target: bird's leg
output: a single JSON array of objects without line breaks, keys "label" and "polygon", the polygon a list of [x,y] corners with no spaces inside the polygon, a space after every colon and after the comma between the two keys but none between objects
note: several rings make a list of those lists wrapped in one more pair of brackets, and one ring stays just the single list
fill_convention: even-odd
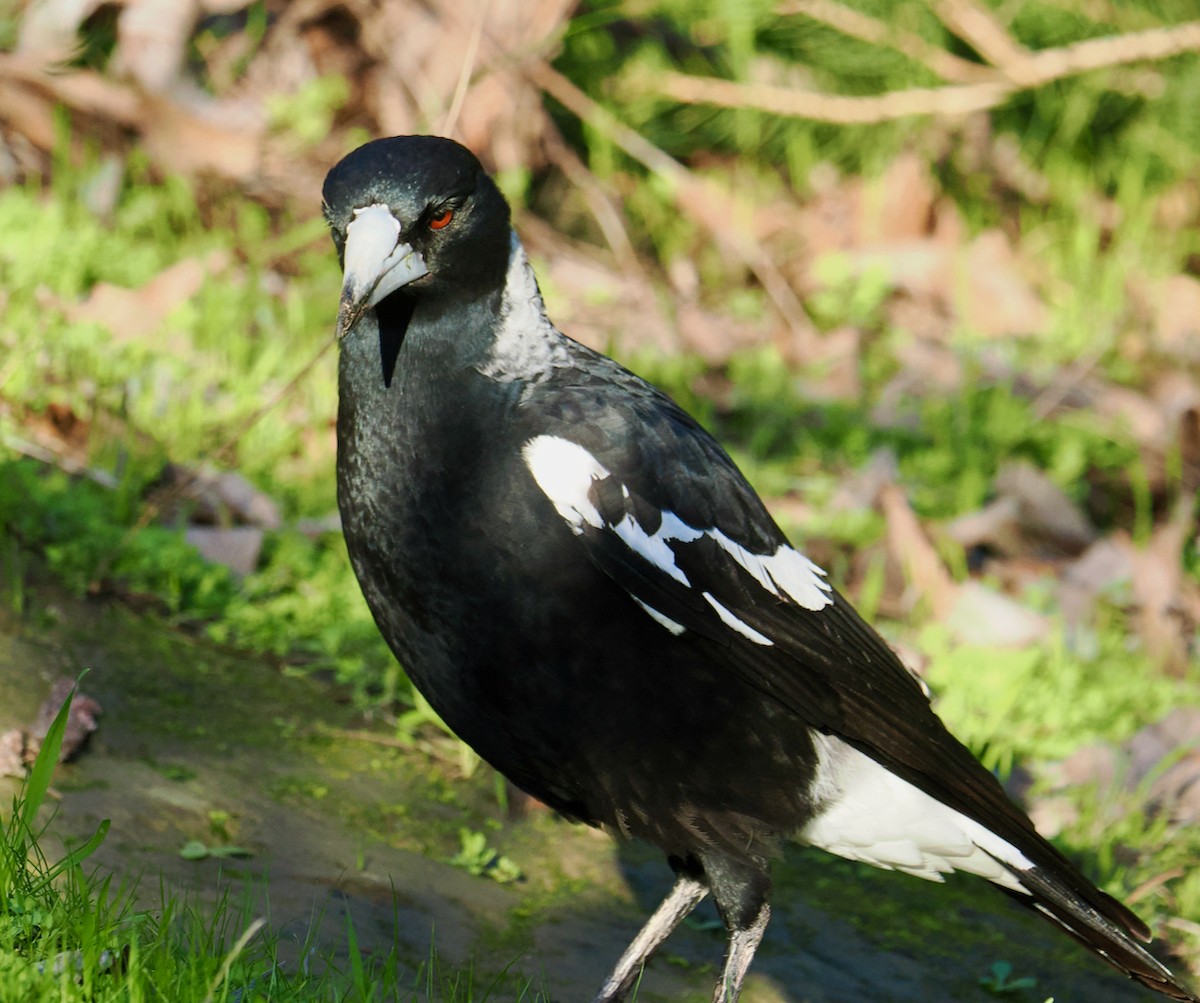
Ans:
[{"label": "bird's leg", "polygon": [[715,987],[713,1003],[737,1003],[744,979],[770,919],[770,906],[766,902],[748,927],[731,929],[727,951],[720,979]]},{"label": "bird's leg", "polygon": [[624,999],[648,958],[679,924],[707,894],[709,888],[693,878],[680,876],[672,889],[636,936],[617,963],[614,969],[592,1003],[618,1003]]}]

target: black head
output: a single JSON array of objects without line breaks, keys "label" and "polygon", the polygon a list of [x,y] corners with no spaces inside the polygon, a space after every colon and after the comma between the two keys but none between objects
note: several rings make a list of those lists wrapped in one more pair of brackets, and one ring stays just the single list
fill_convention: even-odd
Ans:
[{"label": "black head", "polygon": [[450,295],[467,300],[502,287],[510,251],[510,214],[506,202],[475,156],[457,142],[432,136],[407,136],[375,140],[350,153],[327,174],[323,190],[324,210],[345,274],[338,328],[341,336],[369,309],[393,294],[424,299]]}]

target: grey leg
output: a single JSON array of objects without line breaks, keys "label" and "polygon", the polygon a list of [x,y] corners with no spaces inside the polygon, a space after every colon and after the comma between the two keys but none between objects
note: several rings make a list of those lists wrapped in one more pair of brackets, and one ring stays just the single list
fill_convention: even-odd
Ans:
[{"label": "grey leg", "polygon": [[760,912],[748,928],[731,931],[722,973],[714,992],[713,1003],[737,1003],[744,979],[770,919],[770,906],[764,903]]},{"label": "grey leg", "polygon": [[667,937],[707,894],[708,888],[697,880],[681,876],[670,892],[649,919],[620,958],[615,968],[592,1003],[620,1003],[633,985],[648,958]]}]

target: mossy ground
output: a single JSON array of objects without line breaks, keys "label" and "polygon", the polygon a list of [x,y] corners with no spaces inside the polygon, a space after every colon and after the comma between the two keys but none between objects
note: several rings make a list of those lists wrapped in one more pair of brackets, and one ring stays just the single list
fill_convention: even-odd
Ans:
[{"label": "mossy ground", "polygon": [[[417,991],[434,948],[438,964],[496,998],[586,999],[672,879],[657,851],[565,823],[544,810],[503,811],[495,773],[480,764],[467,776],[455,771],[459,749],[452,740],[428,731],[406,748],[371,728],[327,680],[283,673],[267,662],[225,651],[121,605],[70,598],[48,586],[34,585],[23,617],[0,615],[0,727],[25,721],[53,677],[89,669],[83,685],[105,707],[100,729],[80,757],[57,774],[58,810],[51,832],[69,845],[111,817],[110,833],[94,860],[124,881],[140,874],[139,908],[161,909],[163,897],[246,918],[264,915],[278,940],[276,964],[348,964],[348,922],[357,946],[366,955],[396,953],[398,999]],[[747,1003],[829,1003],[867,999],[972,1001],[991,998],[978,982],[998,960],[1013,963],[1015,974],[1037,978],[1037,988],[1011,998],[1068,1003],[1121,1003],[1146,996],[982,882],[966,879],[935,886],[794,846],[776,867],[775,917],[746,994]],[[706,1000],[724,945],[712,907],[705,906],[669,942],[644,979],[640,1000]],[[476,831],[520,868],[522,879],[504,886],[450,865],[464,829]],[[188,843],[209,849],[203,859],[183,859]],[[228,936],[236,937],[244,926],[227,920]]]}]

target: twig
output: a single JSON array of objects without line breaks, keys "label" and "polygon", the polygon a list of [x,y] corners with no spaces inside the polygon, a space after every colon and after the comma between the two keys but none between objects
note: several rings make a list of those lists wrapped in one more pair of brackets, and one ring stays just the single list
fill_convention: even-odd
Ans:
[{"label": "twig", "polygon": [[1012,93],[1012,85],[1000,81],[938,88],[911,88],[878,96],[845,96],[759,84],[743,84],[718,78],[705,78],[675,73],[655,74],[654,87],[657,94],[688,104],[705,104],[736,109],[752,108],[772,114],[840,124],[875,124],[915,115],[961,116],[1002,104]]},{"label": "twig", "polygon": [[1081,387],[1099,364],[1104,353],[1101,347],[1094,347],[1074,360],[1064,369],[1058,371],[1050,384],[1041,391],[1031,403],[1031,411],[1038,420],[1046,419],[1077,389]]},{"label": "twig", "polygon": [[476,13],[455,91],[440,128],[439,135],[447,137],[451,135],[457,124],[474,69],[489,9],[492,0],[479,0]]},{"label": "twig", "polygon": [[1145,881],[1132,891],[1123,897],[1123,901],[1130,906],[1142,899],[1152,892],[1172,881],[1183,876],[1187,873],[1183,868],[1173,868],[1153,876]]},{"label": "twig", "polygon": [[545,62],[540,60],[524,66],[524,72],[533,82],[578,117],[603,133],[629,156],[668,182],[676,203],[700,223],[723,246],[740,258],[757,278],[767,295],[798,339],[807,340],[813,336],[812,326],[800,301],[785,278],[762,248],[736,224],[737,216],[729,195],[695,176],[682,165],[618,119]]},{"label": "twig", "polygon": [[880,20],[831,0],[793,0],[779,4],[777,12],[783,15],[798,14],[833,28],[845,35],[881,48],[889,48],[920,64],[943,79],[955,83],[970,83],[990,74],[990,70],[938,47],[914,32],[890,25]]},{"label": "twig", "polygon": [[[946,27],[969,44],[987,61],[1006,75],[1010,77],[1010,70],[1025,66],[1030,52],[1016,42],[991,11],[986,10],[970,0],[939,0],[933,6],[933,10]],[[1011,77],[1017,82],[1022,82],[1019,77]]]},{"label": "twig", "polygon": [[593,217],[600,228],[622,271],[628,275],[641,273],[636,252],[620,214],[595,176],[591,173],[575,151],[566,143],[552,122],[548,122],[543,141],[547,156],[581,192]]},{"label": "twig", "polygon": [[696,103],[733,108],[752,108],[773,114],[841,124],[874,124],[914,115],[958,116],[1002,105],[1016,92],[1043,86],[1054,81],[1094,70],[1144,61],[1153,61],[1200,50],[1200,21],[1191,21],[1167,28],[1158,28],[1123,35],[1084,40],[1067,46],[1040,51],[996,69],[992,79],[976,83],[932,88],[911,88],[876,96],[857,97],[810,92],[763,84],[743,84],[732,81],[671,73],[654,76],[655,92],[684,103]]},{"label": "twig", "polygon": [[7,433],[0,434],[0,445],[17,453],[36,460],[48,466],[57,467],[71,476],[81,476],[109,490],[114,490],[118,486],[116,478],[110,472],[90,467],[71,457],[44,446]]},{"label": "twig", "polygon": [[329,737],[378,745],[387,748],[406,750],[411,749],[414,745],[413,741],[359,729],[349,729],[330,727],[321,725],[315,728],[312,733],[325,737]]}]

